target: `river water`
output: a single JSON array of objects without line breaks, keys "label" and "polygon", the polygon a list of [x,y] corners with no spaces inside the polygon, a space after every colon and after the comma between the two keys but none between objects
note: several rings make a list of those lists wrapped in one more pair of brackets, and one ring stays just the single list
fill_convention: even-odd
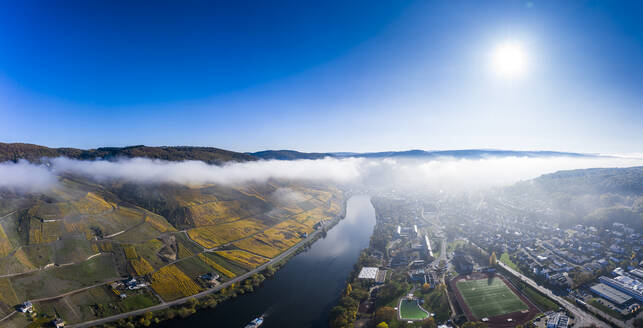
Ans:
[{"label": "river water", "polygon": [[262,328],[298,327],[328,327],[328,316],[330,310],[340,295],[348,276],[359,255],[360,250],[367,247],[375,224],[375,211],[368,196],[353,196],[347,201],[346,217],[328,232],[326,237],[315,242],[309,250],[294,257],[271,278],[266,281],[252,293],[246,294],[220,304],[216,308],[201,310],[189,317],[182,319],[175,319],[163,322],[156,326],[167,328],[190,327],[220,327],[231,328],[242,327],[256,317],[262,314],[266,315]]}]

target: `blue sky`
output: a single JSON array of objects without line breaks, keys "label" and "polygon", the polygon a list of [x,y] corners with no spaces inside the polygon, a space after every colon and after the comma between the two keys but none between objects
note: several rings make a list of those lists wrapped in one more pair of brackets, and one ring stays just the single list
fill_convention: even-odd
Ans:
[{"label": "blue sky", "polygon": [[[362,151],[476,148],[537,149],[594,152],[643,152],[643,8],[640,2],[586,1],[357,1],[284,2],[254,1],[215,2],[141,1],[1,1],[0,6],[0,142],[27,142],[56,147],[67,146],[86,148],[140,144],[153,145],[205,145],[240,151],[271,149],[295,149],[305,151]],[[489,70],[489,57],[497,45],[507,41],[518,42],[529,60],[529,72],[519,79],[503,79]]]}]

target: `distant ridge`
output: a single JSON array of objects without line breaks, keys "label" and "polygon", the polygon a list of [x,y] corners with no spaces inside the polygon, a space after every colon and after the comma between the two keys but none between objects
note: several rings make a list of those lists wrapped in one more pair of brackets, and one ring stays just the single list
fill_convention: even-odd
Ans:
[{"label": "distant ridge", "polygon": [[341,152],[317,153],[307,153],[290,150],[269,150],[251,153],[247,154],[263,159],[293,160],[298,159],[315,159],[327,157],[342,158],[350,157],[367,158],[386,158],[395,157],[418,158],[437,158],[442,157],[465,158],[504,157],[512,156],[521,157],[592,157],[596,155],[567,152],[543,151],[524,151],[502,150],[470,149],[464,150],[452,150],[430,151],[419,150],[397,151],[363,153]]},{"label": "distant ridge", "polygon": [[444,157],[477,159],[491,157],[507,157],[511,156],[520,157],[593,157],[598,155],[567,152],[543,151],[524,151],[481,149],[449,150],[432,151],[418,150],[361,153],[347,152],[309,153],[292,150],[270,150],[248,153],[242,153],[211,147],[173,146],[152,147],[141,145],[122,147],[102,147],[88,150],[73,148],[51,148],[38,145],[22,143],[0,143],[0,162],[11,161],[15,162],[21,159],[25,159],[32,162],[38,162],[43,158],[66,157],[76,159],[89,160],[98,159],[113,160],[119,158],[134,158],[138,157],[173,161],[196,160],[218,165],[228,162],[239,162],[260,160],[279,160],[320,159],[328,157],[335,158],[436,158]]},{"label": "distant ridge", "polygon": [[231,161],[235,161],[240,162],[257,160],[256,157],[246,154],[210,147],[193,147],[187,146],[165,147],[150,147],[142,145],[123,147],[105,147],[87,150],[72,148],[51,148],[37,145],[21,143],[0,143],[0,162],[11,161],[17,161],[20,159],[25,159],[31,162],[38,162],[44,157],[54,158],[57,157],[65,157],[84,160],[103,159],[109,160],[119,158],[132,158],[139,157],[171,161],[198,160],[211,164],[220,164]]}]

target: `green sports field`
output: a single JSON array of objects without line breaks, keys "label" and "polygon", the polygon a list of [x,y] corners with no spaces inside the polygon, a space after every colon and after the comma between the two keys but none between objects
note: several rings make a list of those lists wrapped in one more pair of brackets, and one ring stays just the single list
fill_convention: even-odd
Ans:
[{"label": "green sports field", "polygon": [[473,315],[478,318],[492,317],[496,316],[528,309],[527,305],[516,295],[505,284],[500,278],[492,278],[490,282],[486,277],[485,279],[471,280],[467,281],[463,280],[457,282],[457,287]]},{"label": "green sports field", "polygon": [[400,317],[404,320],[421,320],[427,318],[428,316],[427,312],[423,311],[420,307],[417,300],[409,300],[405,299],[401,301],[400,308]]}]

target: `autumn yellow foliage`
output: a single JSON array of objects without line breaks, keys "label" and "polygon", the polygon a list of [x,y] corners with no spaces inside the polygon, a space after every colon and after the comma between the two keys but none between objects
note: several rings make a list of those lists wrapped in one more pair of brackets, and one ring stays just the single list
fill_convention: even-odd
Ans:
[{"label": "autumn yellow foliage", "polygon": [[131,258],[130,263],[132,267],[136,273],[139,276],[148,274],[153,272],[154,268],[143,258],[139,258],[137,259],[132,259]]},{"label": "autumn yellow foliage", "polygon": [[5,256],[9,254],[12,250],[12,246],[4,230],[0,224],[0,258]]},{"label": "autumn yellow foliage", "polygon": [[264,230],[267,227],[256,220],[248,219],[228,223],[214,226],[201,227],[189,230],[188,235],[195,241],[204,247],[211,248],[239,239],[246,237]]},{"label": "autumn yellow foliage", "polygon": [[158,293],[165,301],[177,299],[179,298],[196,294],[202,290],[197,284],[174,265],[168,265],[151,274],[151,286],[157,294]]},{"label": "autumn yellow foliage", "polygon": [[240,219],[241,203],[235,200],[227,201],[221,201],[217,200],[201,204],[196,204],[190,207],[190,210],[196,226],[200,226],[225,223]]},{"label": "autumn yellow foliage", "polygon": [[234,243],[234,245],[240,248],[263,256],[272,258],[293,246],[303,239],[301,234],[312,232],[313,229],[293,220],[286,220],[266,230],[262,233],[247,239],[242,240]]},{"label": "autumn yellow foliage", "polygon": [[13,255],[16,260],[21,264],[27,268],[30,269],[35,269],[36,267],[29,259],[27,255],[22,248],[19,248]]},{"label": "autumn yellow foliage", "polygon": [[6,304],[11,306],[15,305],[19,303],[18,299],[9,279],[7,278],[0,278],[0,302],[2,302]]},{"label": "autumn yellow foliage", "polygon": [[145,216],[145,222],[147,222],[156,230],[160,232],[174,231],[177,230],[173,227],[166,221],[162,218],[157,216]]},{"label": "autumn yellow foliage", "polygon": [[138,258],[138,256],[136,250],[134,246],[124,246],[123,248],[125,255],[127,259],[134,259]]},{"label": "autumn yellow foliage", "polygon": [[236,276],[235,274],[206,256],[203,254],[199,254],[199,258],[217,271],[226,276],[230,278],[232,278]]},{"label": "autumn yellow foliage", "polygon": [[70,203],[76,209],[78,213],[86,215],[99,214],[106,211],[112,210],[116,205],[106,201],[101,197],[91,192],[88,192],[85,197],[78,199]]},{"label": "autumn yellow foliage", "polygon": [[215,253],[229,260],[238,262],[247,267],[254,268],[269,261],[267,259],[257,255],[252,254],[242,250],[224,250],[222,251],[216,251]]},{"label": "autumn yellow foliage", "polygon": [[281,249],[272,245],[271,244],[268,237],[264,234],[260,234],[250,238],[239,241],[234,243],[235,246],[241,249],[249,251],[267,257],[272,258],[276,256],[282,252]]}]

